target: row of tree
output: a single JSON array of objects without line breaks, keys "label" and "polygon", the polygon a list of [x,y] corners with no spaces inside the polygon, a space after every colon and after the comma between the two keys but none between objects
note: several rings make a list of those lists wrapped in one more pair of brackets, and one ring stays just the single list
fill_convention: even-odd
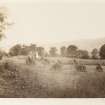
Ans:
[{"label": "row of tree", "polygon": [[62,56],[73,57],[86,59],[91,58],[96,59],[100,58],[99,52],[98,49],[94,48],[92,51],[92,52],[89,53],[87,50],[78,49],[78,47],[74,45],[71,45],[66,48],[65,46],[61,47],[60,51]]},{"label": "row of tree", "polygon": [[12,56],[23,55],[27,55],[31,52],[37,52],[39,56],[43,56],[42,57],[46,56],[55,57],[59,56],[66,57],[78,58],[87,59],[91,58],[96,59],[101,58],[105,58],[105,45],[102,46],[99,50],[95,48],[95,50],[94,48],[90,54],[87,50],[85,50],[79,49],[77,46],[73,45],[69,45],[68,47],[62,46],[60,49],[60,54],[58,54],[58,49],[55,47],[51,47],[48,53],[47,51],[46,51],[44,47],[37,47],[36,44],[31,44],[27,46],[28,45],[24,45],[18,44],[16,45],[11,48],[10,49],[8,54]]},{"label": "row of tree", "polygon": [[13,56],[22,55],[28,55],[30,51],[35,52],[37,51],[39,56],[43,56],[41,57],[46,56],[55,57],[59,56],[66,57],[72,57],[79,58],[88,59],[90,58],[95,59],[102,58],[100,59],[105,59],[105,44],[101,46],[101,48],[99,50],[95,48],[89,53],[87,50],[83,50],[78,48],[77,46],[73,45],[69,45],[68,47],[62,46],[60,49],[60,54],[58,54],[58,49],[55,47],[51,47],[48,53],[47,51],[46,51],[44,47],[38,47],[34,44],[30,44],[29,46],[25,45],[22,45],[18,44],[16,45],[11,48],[10,47],[9,54],[9,55]]}]

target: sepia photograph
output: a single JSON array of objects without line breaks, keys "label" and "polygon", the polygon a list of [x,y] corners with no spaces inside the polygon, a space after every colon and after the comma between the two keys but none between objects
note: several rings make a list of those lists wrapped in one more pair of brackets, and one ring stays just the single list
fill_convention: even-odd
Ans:
[{"label": "sepia photograph", "polygon": [[81,2],[78,0],[74,0],[75,2],[67,0],[63,1],[55,0],[48,1],[48,0],[41,1],[35,0],[37,1],[31,0],[1,0],[0,3],[0,98],[105,98],[105,2],[91,2],[90,0],[85,2],[81,0]]}]

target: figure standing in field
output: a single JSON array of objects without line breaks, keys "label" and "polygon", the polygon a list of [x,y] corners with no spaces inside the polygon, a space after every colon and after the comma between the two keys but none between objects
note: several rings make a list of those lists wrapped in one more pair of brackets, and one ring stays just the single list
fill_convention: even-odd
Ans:
[{"label": "figure standing in field", "polygon": [[102,72],[103,70],[102,66],[99,64],[97,64],[96,69],[98,72]]},{"label": "figure standing in field", "polygon": [[73,60],[74,64],[78,64],[78,63],[76,59]]},{"label": "figure standing in field", "polygon": [[74,59],[73,63],[74,61],[74,67],[75,67],[77,71],[86,72],[86,66],[83,64],[78,63],[80,62],[76,62],[78,61]]}]

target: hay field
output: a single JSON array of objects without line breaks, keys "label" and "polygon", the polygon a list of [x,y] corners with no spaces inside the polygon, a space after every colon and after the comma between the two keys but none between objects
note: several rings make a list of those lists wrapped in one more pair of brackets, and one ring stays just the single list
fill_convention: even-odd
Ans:
[{"label": "hay field", "polygon": [[[72,63],[72,59],[66,58],[46,58],[49,62],[49,63],[42,60],[36,60],[34,64],[27,65],[25,62],[25,57],[22,56],[18,57],[7,58],[0,62],[0,97],[24,97],[29,98],[33,97],[40,98],[78,98],[83,97],[81,98],[89,97],[87,98],[94,97],[105,97],[105,65],[104,67],[105,60],[82,60],[78,59],[79,61],[80,62],[85,64],[86,66],[86,71],[88,72],[79,72],[77,71]],[[103,72],[97,72],[96,69],[96,65],[97,63],[101,63],[102,64]],[[58,61],[56,60],[60,60],[61,62],[60,68],[56,69],[53,68],[53,65]],[[8,62],[8,67],[6,68],[4,64],[6,63],[4,62]]]}]

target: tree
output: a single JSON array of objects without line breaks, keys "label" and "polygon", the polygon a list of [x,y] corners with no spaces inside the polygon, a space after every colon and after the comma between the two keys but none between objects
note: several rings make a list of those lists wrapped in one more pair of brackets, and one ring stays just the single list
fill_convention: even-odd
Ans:
[{"label": "tree", "polygon": [[102,45],[99,51],[99,54],[101,59],[105,59],[105,44],[103,45]]},{"label": "tree", "polygon": [[76,57],[77,49],[78,49],[77,46],[73,45],[69,45],[71,46],[68,46],[67,51],[67,56],[70,57]]},{"label": "tree", "polygon": [[46,56],[45,55],[45,49],[42,47],[37,47],[37,51],[39,56],[42,57]]},{"label": "tree", "polygon": [[8,22],[8,19],[7,12],[6,8],[2,7],[0,9],[0,41],[5,35],[5,33],[7,26],[12,25],[12,24]]},{"label": "tree", "polygon": [[28,49],[30,49],[28,47],[30,46],[23,45],[20,52],[21,55],[28,55],[29,51]]},{"label": "tree", "polygon": [[66,55],[66,47],[64,46],[63,45],[60,49],[61,56],[65,57]]},{"label": "tree", "polygon": [[35,52],[37,49],[36,44],[31,44],[29,47],[32,52]]},{"label": "tree", "polygon": [[83,50],[78,50],[76,56],[78,58],[82,58],[83,54]]},{"label": "tree", "polygon": [[[3,7],[0,7],[0,40],[5,36],[5,32],[7,27],[8,26],[12,24],[8,23],[7,19],[8,21],[7,13],[7,9]],[[0,50],[0,58],[1,60],[3,56],[4,54],[4,52],[3,54]]]},{"label": "tree", "polygon": [[76,55],[77,55],[78,58],[87,59],[89,58],[89,54],[87,50],[78,50]]},{"label": "tree", "polygon": [[57,48],[55,47],[51,47],[49,51],[50,56],[55,57],[57,56]]},{"label": "tree", "polygon": [[49,57],[49,55],[47,51],[45,51],[45,57]]},{"label": "tree", "polygon": [[99,54],[97,49],[96,48],[92,50],[91,54],[93,59],[97,59],[98,58],[98,54]]},{"label": "tree", "polygon": [[5,51],[1,50],[0,51],[0,60],[1,60],[3,56],[7,56],[7,53]]},{"label": "tree", "polygon": [[21,55],[21,50],[22,48],[20,44],[17,44],[11,48],[10,49],[9,53],[12,57],[13,56]]}]

